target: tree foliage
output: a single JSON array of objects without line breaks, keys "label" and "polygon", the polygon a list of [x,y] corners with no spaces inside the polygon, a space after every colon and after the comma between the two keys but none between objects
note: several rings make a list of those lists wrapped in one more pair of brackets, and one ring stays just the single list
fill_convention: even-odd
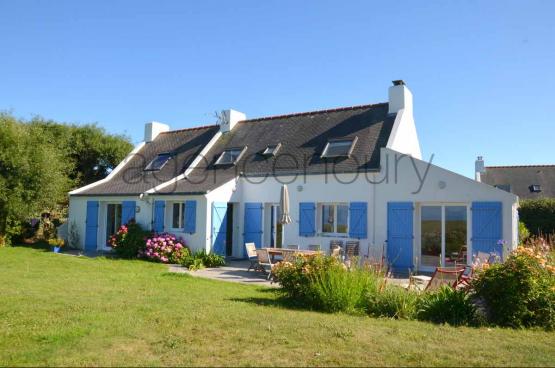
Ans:
[{"label": "tree foliage", "polygon": [[67,193],[70,189],[90,183],[103,178],[120,162],[131,149],[131,145],[126,137],[110,135],[95,125],[67,125],[35,118],[29,122],[23,121],[5,113],[0,113],[0,246],[8,242],[11,236],[18,232],[22,221],[46,211],[50,211],[61,205],[67,205]]},{"label": "tree foliage", "polygon": [[536,235],[544,234],[545,235],[555,234],[555,198],[541,198],[539,199],[534,199],[524,200],[520,202],[519,217],[529,231]]}]

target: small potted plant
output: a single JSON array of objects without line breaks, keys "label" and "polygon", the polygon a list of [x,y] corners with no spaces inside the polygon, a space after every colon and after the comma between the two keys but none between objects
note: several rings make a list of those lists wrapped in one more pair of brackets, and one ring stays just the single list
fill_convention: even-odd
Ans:
[{"label": "small potted plant", "polygon": [[61,249],[64,245],[64,240],[55,238],[56,239],[49,239],[48,241],[49,245],[53,247],[54,254],[55,253],[59,253]]}]

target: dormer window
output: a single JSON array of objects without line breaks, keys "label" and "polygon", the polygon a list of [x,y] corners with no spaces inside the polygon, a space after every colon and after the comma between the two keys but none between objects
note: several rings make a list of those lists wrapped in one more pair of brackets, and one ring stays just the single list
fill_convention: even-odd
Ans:
[{"label": "dormer window", "polygon": [[277,153],[281,146],[281,143],[277,143],[279,144],[269,145],[268,145],[264,151],[263,150],[262,155],[267,156],[276,156]]},{"label": "dormer window", "polygon": [[158,171],[162,169],[171,158],[171,155],[168,153],[163,153],[159,154],[146,166],[144,170],[147,171]]},{"label": "dormer window", "polygon": [[219,157],[215,163],[215,165],[234,165],[241,157],[243,153],[246,149],[246,147],[242,147],[244,148],[233,148],[224,150]]},{"label": "dormer window", "polygon": [[323,158],[345,157],[349,157],[353,150],[357,140],[357,137],[351,139],[346,139],[330,140],[326,145],[321,156]]},{"label": "dormer window", "polygon": [[535,185],[530,185],[529,188],[530,192],[534,193],[538,193],[542,191],[541,186],[537,184],[533,184]]}]

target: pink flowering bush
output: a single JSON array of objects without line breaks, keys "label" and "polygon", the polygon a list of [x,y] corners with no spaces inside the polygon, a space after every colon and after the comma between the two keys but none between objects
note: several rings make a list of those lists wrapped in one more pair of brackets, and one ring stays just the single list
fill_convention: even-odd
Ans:
[{"label": "pink flowering bush", "polygon": [[135,258],[141,250],[143,250],[145,246],[145,240],[148,234],[141,226],[133,221],[132,221],[125,225],[122,225],[114,235],[110,236],[107,242],[109,246],[113,248],[114,252],[121,258]]},{"label": "pink flowering bush", "polygon": [[190,253],[184,242],[181,238],[176,238],[176,236],[168,233],[164,233],[162,234],[156,234],[146,239],[146,244],[145,249],[139,252],[139,256],[158,262],[178,264],[186,257],[190,255]]}]

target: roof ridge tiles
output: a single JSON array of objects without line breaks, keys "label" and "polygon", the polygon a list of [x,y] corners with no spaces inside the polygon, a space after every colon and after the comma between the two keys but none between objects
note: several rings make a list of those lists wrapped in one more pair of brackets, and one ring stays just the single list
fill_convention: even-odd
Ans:
[{"label": "roof ridge tiles", "polygon": [[368,104],[348,106],[349,107],[341,107],[329,109],[316,110],[304,112],[291,113],[285,114],[262,117],[255,118],[242,120],[241,122],[254,122],[264,120],[273,120],[277,119],[293,117],[298,116],[302,116],[315,114],[319,114],[335,112],[351,110],[366,108],[374,107],[380,105],[385,105],[389,102],[382,102],[380,103]]},{"label": "roof ridge tiles", "polygon": [[544,167],[555,167],[555,164],[540,164],[536,165],[530,164],[532,165],[510,165],[490,166],[484,166],[487,168],[525,168]]},{"label": "roof ridge tiles", "polygon": [[178,129],[176,130],[172,130],[164,132],[159,133],[161,134],[167,134],[180,132],[187,131],[197,130],[211,128],[215,127],[219,127],[219,125],[217,124],[213,124],[209,125],[206,125],[194,127]]}]

